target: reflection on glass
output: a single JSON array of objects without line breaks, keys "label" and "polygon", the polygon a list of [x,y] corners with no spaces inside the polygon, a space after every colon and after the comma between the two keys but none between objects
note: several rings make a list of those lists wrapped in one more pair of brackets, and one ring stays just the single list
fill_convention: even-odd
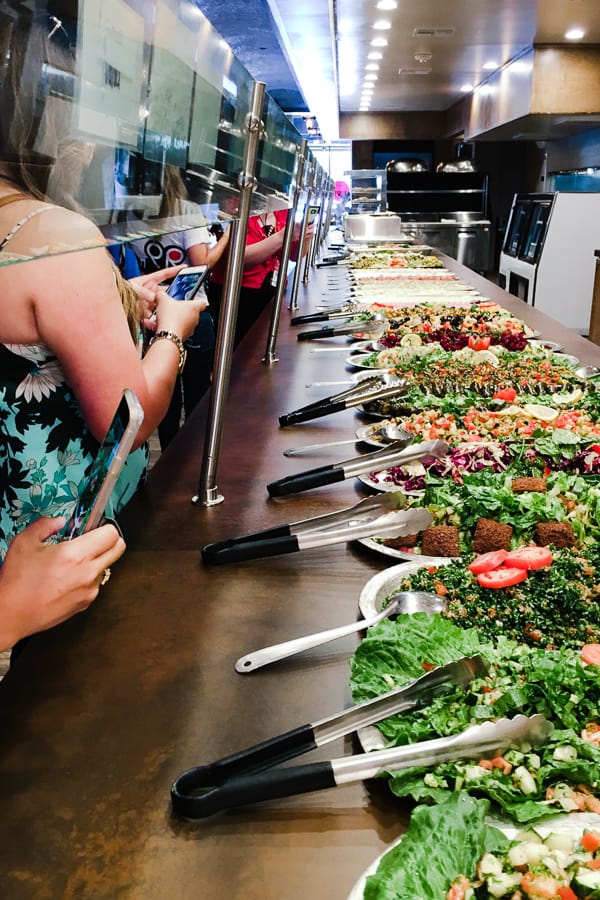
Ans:
[{"label": "reflection on glass", "polygon": [[[0,172],[36,196],[89,215],[102,231],[94,245],[131,240],[151,234],[196,227],[204,221],[234,215],[239,176],[242,169],[253,86],[252,78],[193,4],[158,0],[83,0],[70,6],[75,17],[58,19],[50,7],[37,2],[35,15],[22,3],[5,4],[0,11],[0,87],[3,113],[0,128]],[[286,206],[295,175],[300,135],[275,103],[267,95],[264,112],[265,134],[260,146],[253,211],[264,208],[266,197],[275,193],[281,205]],[[165,166],[178,166],[190,200],[198,206],[198,214],[174,218],[160,215]],[[31,248],[31,255],[59,253],[81,248],[81,244],[63,245]],[[0,264],[13,261],[8,252],[0,254]]]}]

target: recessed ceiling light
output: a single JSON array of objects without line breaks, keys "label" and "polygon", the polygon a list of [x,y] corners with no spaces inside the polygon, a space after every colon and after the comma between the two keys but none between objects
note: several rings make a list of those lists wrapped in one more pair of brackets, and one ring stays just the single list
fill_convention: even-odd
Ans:
[{"label": "recessed ceiling light", "polygon": [[383,58],[383,54],[377,51],[373,51],[368,54],[367,58],[370,60],[380,60]]},{"label": "recessed ceiling light", "polygon": [[380,66],[376,63],[369,63],[365,65],[365,70],[370,71],[378,71]]},{"label": "recessed ceiling light", "polygon": [[375,73],[369,73],[365,75],[365,81],[376,81],[378,77]]},{"label": "recessed ceiling light", "polygon": [[391,23],[387,20],[378,20],[374,22],[372,27],[376,30],[389,30],[391,27]]},{"label": "recessed ceiling light", "polygon": [[580,40],[584,37],[585,33],[584,29],[578,27],[574,27],[566,31],[564,35],[565,39],[570,40]]},{"label": "recessed ceiling light", "polygon": [[397,0],[379,0],[376,5],[377,9],[384,10],[392,10],[397,8]]},{"label": "recessed ceiling light", "polygon": [[463,84],[460,89],[462,93],[463,92],[467,93],[472,91],[473,89],[473,85],[471,84]]},{"label": "recessed ceiling light", "polygon": [[373,93],[374,89],[374,85],[371,83],[365,83],[362,87],[362,93],[365,94],[369,93]]},{"label": "recessed ceiling light", "polygon": [[495,61],[491,60],[485,62],[482,67],[485,70],[493,70],[499,67],[498,66],[498,65]]},{"label": "recessed ceiling light", "polygon": [[388,44],[388,40],[383,37],[376,37],[371,41],[371,45],[377,47],[386,47]]}]

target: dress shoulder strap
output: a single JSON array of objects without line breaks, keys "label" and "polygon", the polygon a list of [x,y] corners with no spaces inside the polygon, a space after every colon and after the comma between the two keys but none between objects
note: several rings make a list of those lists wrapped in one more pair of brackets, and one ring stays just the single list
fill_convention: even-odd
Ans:
[{"label": "dress shoulder strap", "polygon": [[[4,250],[5,246],[21,227],[34,217],[46,211],[57,208],[51,205],[47,205],[38,208],[29,213],[17,222],[0,243],[0,253]],[[12,194],[4,198],[4,203],[0,199],[0,206],[4,206],[11,202],[15,202],[19,199],[32,199],[24,194]]]}]

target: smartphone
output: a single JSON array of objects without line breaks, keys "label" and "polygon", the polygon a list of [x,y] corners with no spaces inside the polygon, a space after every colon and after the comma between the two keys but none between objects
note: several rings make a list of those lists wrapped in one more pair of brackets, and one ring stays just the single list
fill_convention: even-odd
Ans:
[{"label": "smartphone", "polygon": [[173,280],[167,290],[167,294],[177,300],[191,300],[196,294],[208,274],[209,267],[205,264],[204,266],[188,267],[182,269]]},{"label": "smartphone", "polygon": [[105,509],[143,420],[143,409],[134,390],[125,389],[120,403],[103,441],[69,520],[57,536],[59,540],[69,540],[95,528],[101,523]]},{"label": "smartphone", "polygon": [[320,211],[321,207],[320,205],[311,205],[308,207],[307,222],[308,226],[313,223],[318,215]]}]

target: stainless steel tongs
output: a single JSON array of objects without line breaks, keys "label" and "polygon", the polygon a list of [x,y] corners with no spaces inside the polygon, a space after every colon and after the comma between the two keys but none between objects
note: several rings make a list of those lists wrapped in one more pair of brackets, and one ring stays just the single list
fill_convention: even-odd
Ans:
[{"label": "stainless steel tongs", "polygon": [[466,687],[473,679],[486,677],[488,666],[484,659],[478,655],[439,666],[407,685],[314,723],[309,723],[207,765],[192,768],[182,773],[171,786],[173,811],[191,819],[203,818],[223,809],[330,787],[346,782],[371,777],[382,772],[418,764],[427,764],[426,760],[435,757],[435,761],[473,755],[484,756],[493,748],[493,756],[520,737],[535,745],[537,734],[544,733],[541,723],[521,716],[511,722],[502,719],[497,725],[479,726],[455,737],[355,756],[346,759],[282,769],[273,769],[280,763],[296,757],[338,738],[393,715],[430,703],[433,698],[455,686]]},{"label": "stainless steel tongs", "polygon": [[282,478],[267,485],[270,496],[280,496],[334,483],[365,473],[382,470],[392,466],[401,466],[407,463],[429,457],[442,458],[448,453],[449,446],[445,441],[437,440],[407,445],[406,441],[399,440],[390,444],[385,448],[334,464],[325,465]]},{"label": "stainless steel tongs", "polygon": [[366,377],[343,391],[302,407],[279,417],[279,423],[281,427],[296,424],[325,416],[335,412],[358,406],[365,403],[400,395],[406,392],[410,386],[409,381],[405,378],[388,373],[381,372],[376,375]]},{"label": "stainless steel tongs", "polygon": [[368,498],[347,509],[295,523],[283,525],[231,539],[206,545],[202,550],[203,561],[208,564],[222,564],[249,560],[347,542],[373,536],[393,538],[417,533],[428,527],[432,521],[431,513],[421,507],[405,510],[398,508],[404,503],[404,496],[399,492],[391,492],[374,498]]}]

